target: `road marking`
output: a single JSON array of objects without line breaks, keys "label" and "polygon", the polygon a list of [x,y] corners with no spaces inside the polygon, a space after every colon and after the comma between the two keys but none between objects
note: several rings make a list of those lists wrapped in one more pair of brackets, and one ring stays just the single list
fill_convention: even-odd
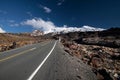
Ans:
[{"label": "road marking", "polygon": [[42,66],[48,58],[53,51],[56,45],[57,41],[56,41],[50,52],[48,54],[44,59],[40,65],[39,63],[39,65],[35,70],[29,77],[27,80],[32,80],[33,78],[37,73]]},{"label": "road marking", "polygon": [[35,47],[28,50],[32,51],[36,49],[36,47]]},{"label": "road marking", "polygon": [[15,57],[26,53],[30,51],[32,51],[36,49],[36,47],[29,49],[25,51],[21,52],[17,54],[12,55],[8,57],[1,59],[0,58],[0,62],[2,62]]}]

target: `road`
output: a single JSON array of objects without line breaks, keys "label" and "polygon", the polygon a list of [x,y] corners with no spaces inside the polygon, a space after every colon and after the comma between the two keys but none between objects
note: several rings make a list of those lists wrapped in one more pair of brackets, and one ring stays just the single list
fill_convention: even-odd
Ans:
[{"label": "road", "polygon": [[[59,41],[48,41],[44,42],[36,44],[24,46],[20,48],[15,49],[0,53],[0,80],[81,80],[81,74],[82,73],[79,73],[79,70],[78,71],[77,69],[78,73],[75,72],[77,64],[70,67],[71,63],[76,63],[68,60],[70,60],[70,59],[67,54],[63,51],[60,45]],[[89,73],[85,76],[86,80],[95,80],[94,78],[94,74],[92,74],[90,73],[90,75],[93,75],[89,77],[91,78],[88,77]],[[84,68],[89,72],[91,71]],[[85,80],[84,77],[82,78]],[[78,74],[80,74],[80,77],[79,75]]]}]

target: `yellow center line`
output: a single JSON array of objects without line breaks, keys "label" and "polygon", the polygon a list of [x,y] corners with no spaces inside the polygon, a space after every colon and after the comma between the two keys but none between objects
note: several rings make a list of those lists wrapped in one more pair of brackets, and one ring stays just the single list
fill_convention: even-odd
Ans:
[{"label": "yellow center line", "polygon": [[26,50],[17,54],[12,55],[8,57],[1,59],[0,58],[0,62],[2,62],[15,57],[26,53],[32,51],[36,49],[37,48],[33,48]]}]

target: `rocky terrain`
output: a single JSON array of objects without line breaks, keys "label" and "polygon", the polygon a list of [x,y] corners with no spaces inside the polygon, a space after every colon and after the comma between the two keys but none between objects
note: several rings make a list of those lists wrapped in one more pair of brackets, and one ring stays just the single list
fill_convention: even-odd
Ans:
[{"label": "rocky terrain", "polygon": [[100,31],[92,32],[75,32],[59,35],[56,36],[59,37],[60,37],[62,42],[64,46],[64,50],[72,56],[75,56],[79,59],[83,61],[83,62],[91,67],[93,71],[96,75],[98,80],[120,80],[120,28],[112,28],[105,31],[99,32]]}]

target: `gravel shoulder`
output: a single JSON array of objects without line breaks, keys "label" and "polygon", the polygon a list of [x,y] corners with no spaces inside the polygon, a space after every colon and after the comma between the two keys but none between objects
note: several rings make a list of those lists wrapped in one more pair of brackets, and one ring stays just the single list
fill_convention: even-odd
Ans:
[{"label": "gravel shoulder", "polygon": [[[72,56],[68,53],[64,51],[64,48],[62,44],[61,43],[59,44],[55,47],[60,49],[56,49],[58,54],[57,53],[58,57],[57,59],[60,59],[56,61],[57,65],[60,65],[60,67],[57,67],[56,70],[58,70],[56,75],[60,76],[59,77],[59,80],[97,80],[96,76],[92,71],[90,67],[90,66],[87,65],[82,62],[81,60],[74,56]],[[58,52],[61,51],[60,53]]]}]

